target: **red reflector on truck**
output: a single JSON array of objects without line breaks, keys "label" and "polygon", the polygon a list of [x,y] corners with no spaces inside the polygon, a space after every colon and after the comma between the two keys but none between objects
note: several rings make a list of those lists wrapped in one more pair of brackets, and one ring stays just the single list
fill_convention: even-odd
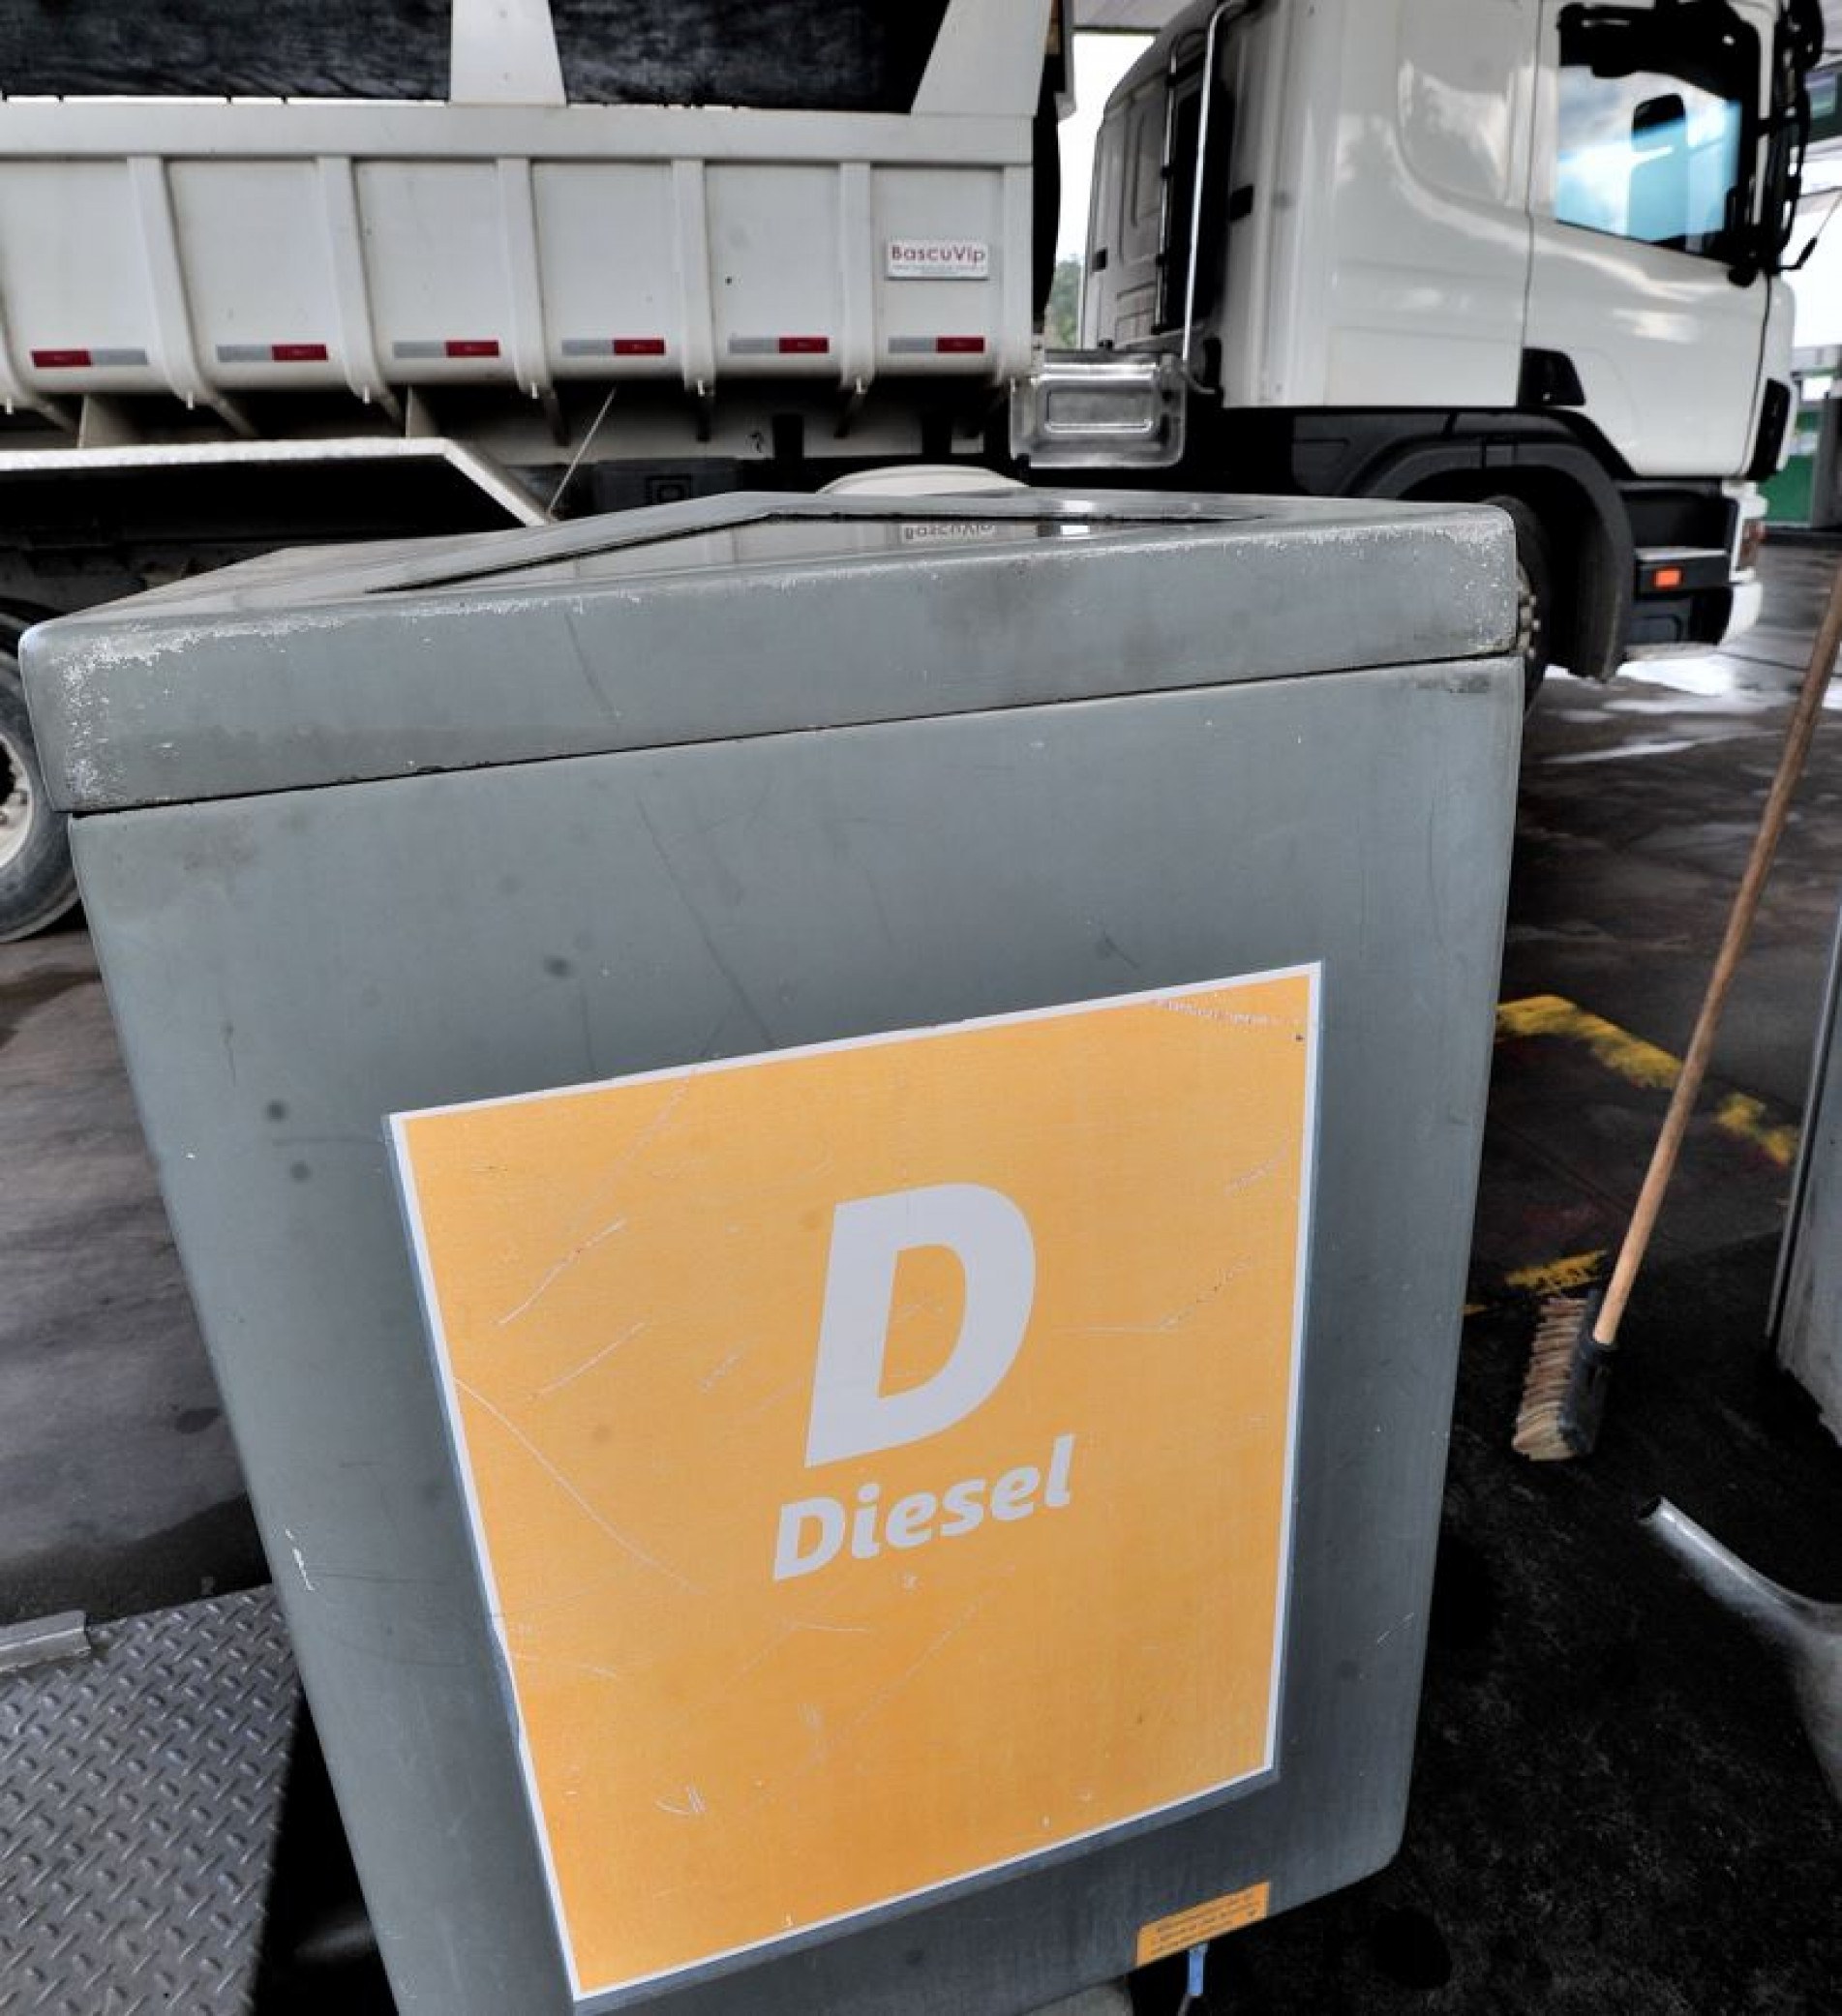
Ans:
[{"label": "red reflector on truck", "polygon": [[658,336],[598,337],[563,337],[560,343],[560,352],[566,358],[649,357],[665,355],[669,347],[666,339]]},{"label": "red reflector on truck", "polygon": [[497,358],[501,350],[498,339],[449,339],[444,342],[443,352],[448,358]]},{"label": "red reflector on truck", "polygon": [[938,353],[956,354],[970,354],[982,353],[985,348],[985,338],[979,335],[940,336],[935,340],[935,348]]},{"label": "red reflector on truck", "polygon": [[146,349],[135,346],[86,346],[30,350],[31,363],[39,369],[87,368],[145,368],[149,361]]},{"label": "red reflector on truck", "polygon": [[216,346],[216,359],[223,364],[252,364],[323,362],[328,360],[329,352],[326,344],[315,342],[251,343],[220,344]]},{"label": "red reflector on truck", "polygon": [[821,335],[735,335],[728,338],[727,348],[731,355],[827,354],[830,347],[830,338]]}]

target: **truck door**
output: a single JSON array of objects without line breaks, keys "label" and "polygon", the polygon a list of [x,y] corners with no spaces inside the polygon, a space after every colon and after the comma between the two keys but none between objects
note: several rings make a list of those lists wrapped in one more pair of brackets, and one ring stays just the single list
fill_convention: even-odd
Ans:
[{"label": "truck door", "polygon": [[1585,396],[1585,413],[1638,476],[1738,474],[1748,463],[1769,282],[1760,273],[1755,211],[1773,15],[1768,7],[1719,0],[1665,0],[1655,7],[1544,0],[1530,200],[1533,245],[1525,342],[1533,349],[1562,352],[1574,365]]},{"label": "truck door", "polygon": [[[1205,88],[1204,64],[1210,39],[1200,31],[1177,42],[1167,60],[1150,62],[1129,75],[1108,111],[1100,140],[1091,223],[1087,338],[1123,347],[1159,336],[1180,340],[1192,306],[1197,324],[1207,327],[1218,304],[1225,254],[1226,164],[1230,158],[1233,107],[1223,74],[1225,40],[1217,50],[1215,80]],[[1192,272],[1192,238],[1201,248]]]},{"label": "truck door", "polygon": [[1109,105],[1097,145],[1083,322],[1084,344],[1123,347],[1153,335],[1158,316],[1164,194],[1163,163],[1168,96],[1165,75],[1161,65],[1148,62],[1134,68]]}]

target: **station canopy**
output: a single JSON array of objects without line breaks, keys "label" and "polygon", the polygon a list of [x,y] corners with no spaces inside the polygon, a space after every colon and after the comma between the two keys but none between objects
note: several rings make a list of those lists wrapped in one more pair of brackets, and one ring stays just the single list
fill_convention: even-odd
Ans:
[{"label": "station canopy", "polygon": [[1074,15],[1075,26],[1078,31],[1156,33],[1186,4],[1188,0],[1076,0]]},{"label": "station canopy", "polygon": [[[1077,30],[1157,33],[1189,0],[1075,0],[1075,23]],[[1842,0],[1823,0],[1827,30],[1827,41],[1832,49],[1842,45]]]}]

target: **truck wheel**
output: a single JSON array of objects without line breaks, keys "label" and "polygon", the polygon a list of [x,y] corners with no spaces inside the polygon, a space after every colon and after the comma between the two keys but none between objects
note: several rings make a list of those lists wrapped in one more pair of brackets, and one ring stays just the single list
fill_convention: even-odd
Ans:
[{"label": "truck wheel", "polygon": [[[17,662],[11,649],[0,646],[0,944],[21,939],[45,926],[72,908],[77,896],[64,816],[52,809],[46,797],[29,724]],[[10,628],[0,633],[8,647],[16,640]]]},{"label": "truck wheel", "polygon": [[1523,661],[1525,713],[1532,707],[1549,665],[1553,600],[1553,573],[1547,539],[1538,516],[1521,498],[1499,495],[1483,500],[1508,514],[1516,530],[1518,594],[1518,617],[1516,648]]}]

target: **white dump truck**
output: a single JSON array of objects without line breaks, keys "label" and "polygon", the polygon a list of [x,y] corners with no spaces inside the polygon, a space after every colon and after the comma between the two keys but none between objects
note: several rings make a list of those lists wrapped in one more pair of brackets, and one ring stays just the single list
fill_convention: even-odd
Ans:
[{"label": "white dump truck", "polygon": [[1791,412],[1792,289],[1776,276],[1793,226],[1809,115],[1803,80],[1822,51],[1822,14],[1811,0],[1675,0],[1611,5],[1541,0],[1206,0],[1177,17],[1113,94],[1098,146],[1083,308],[1083,342],[1114,352],[1174,358],[1186,392],[1190,478],[1258,491],[1496,501],[1516,520],[1525,580],[1525,650],[1531,681],[1549,660],[1604,679],[1635,652],[1713,645],[1752,623],[1760,594],[1751,565],[1764,519],[1757,482],[1777,467]]},{"label": "white dump truck", "polygon": [[1775,465],[1789,411],[1790,297],[1773,276],[1794,209],[1805,124],[1802,78],[1822,43],[1816,0],[1206,0],[1168,26],[1109,106],[1096,178],[1082,354],[1042,353],[1037,334],[1050,278],[1073,0],[281,0],[257,10],[234,0],[0,0],[0,940],[37,929],[75,900],[60,821],[44,802],[11,647],[23,624],[287,543],[502,526],[739,487],[813,488],[852,468],[908,460],[1232,490],[1497,500],[1515,517],[1524,562],[1525,660],[1608,677],[1631,648],[1710,642],[1751,617],[1757,477]]}]

